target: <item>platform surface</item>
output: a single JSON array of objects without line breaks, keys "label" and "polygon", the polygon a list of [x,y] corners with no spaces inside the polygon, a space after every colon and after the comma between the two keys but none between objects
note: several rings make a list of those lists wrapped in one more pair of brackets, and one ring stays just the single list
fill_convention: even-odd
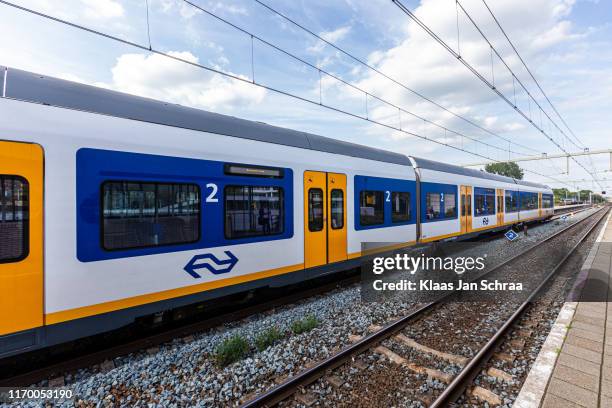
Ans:
[{"label": "platform surface", "polygon": [[600,235],[597,243],[593,250],[594,255],[587,271],[588,276],[578,296],[578,301],[572,307],[575,311],[569,325],[561,348],[556,350],[558,356],[546,387],[541,406],[546,408],[571,407],[612,407],[612,293],[610,289],[612,260],[612,221],[609,217],[605,229]]}]

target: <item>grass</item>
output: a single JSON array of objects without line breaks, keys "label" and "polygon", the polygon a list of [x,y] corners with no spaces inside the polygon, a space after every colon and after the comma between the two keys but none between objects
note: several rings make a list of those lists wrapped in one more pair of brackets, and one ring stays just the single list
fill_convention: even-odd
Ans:
[{"label": "grass", "polygon": [[292,330],[294,334],[300,334],[311,330],[318,326],[319,322],[314,315],[309,315],[304,318],[299,320],[294,321],[291,326]]},{"label": "grass", "polygon": [[250,348],[246,339],[239,335],[235,335],[230,338],[225,340],[220,344],[217,347],[215,351],[215,359],[218,365],[223,367],[242,359],[248,354]]},{"label": "grass", "polygon": [[272,345],[277,341],[283,337],[282,333],[275,327],[270,327],[258,335],[255,340],[255,345],[258,351],[262,351]]}]

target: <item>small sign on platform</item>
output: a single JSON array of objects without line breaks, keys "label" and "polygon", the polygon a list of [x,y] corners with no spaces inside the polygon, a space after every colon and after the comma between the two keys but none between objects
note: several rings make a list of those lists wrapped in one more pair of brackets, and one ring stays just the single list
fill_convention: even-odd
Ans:
[{"label": "small sign on platform", "polygon": [[518,238],[519,235],[513,230],[511,229],[504,234],[506,238],[510,241],[513,241]]}]

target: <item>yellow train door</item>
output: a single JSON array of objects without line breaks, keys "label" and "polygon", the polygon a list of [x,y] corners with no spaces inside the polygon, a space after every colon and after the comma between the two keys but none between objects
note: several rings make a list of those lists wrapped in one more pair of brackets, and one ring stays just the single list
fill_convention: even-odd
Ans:
[{"label": "yellow train door", "polygon": [[504,224],[504,190],[502,189],[497,189],[497,225],[500,226]]},{"label": "yellow train door", "polygon": [[468,233],[472,231],[472,186],[460,186],[461,202],[461,233]]},{"label": "yellow train door", "polygon": [[467,201],[466,186],[460,186],[460,203],[461,207],[460,214],[460,220],[461,232],[462,234],[467,233]]},{"label": "yellow train door", "polygon": [[328,215],[327,219],[328,239],[328,262],[330,263],[347,260],[347,255],[346,196],[346,175],[334,173],[327,173],[328,201]]},{"label": "yellow train door", "polygon": [[305,269],[347,259],[346,196],[346,175],[333,173],[306,171],[304,175],[304,245],[305,254],[304,258]]},{"label": "yellow train door", "polygon": [[0,335],[11,333],[43,326],[43,151],[40,145],[0,141]]},{"label": "yellow train door", "polygon": [[538,216],[541,217],[542,215],[542,194],[540,191],[538,194]]}]

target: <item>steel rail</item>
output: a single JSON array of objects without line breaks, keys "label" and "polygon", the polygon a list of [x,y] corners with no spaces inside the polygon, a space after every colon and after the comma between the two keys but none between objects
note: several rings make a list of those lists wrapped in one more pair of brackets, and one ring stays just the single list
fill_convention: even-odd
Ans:
[{"label": "steel rail", "polygon": [[538,286],[522,304],[515,311],[479,351],[464,367],[431,405],[430,408],[445,407],[455,402],[465,391],[465,390],[478,374],[481,368],[486,364],[501,341],[507,332],[514,324],[541,290],[548,284],[550,280],[558,271],[592,231],[596,228],[605,217],[609,210],[605,210],[601,217],[592,225],[571,249],[542,281]]},{"label": "steel rail", "polygon": [[[273,406],[293,395],[299,388],[308,385],[324,375],[329,370],[339,367],[352,357],[370,349],[375,344],[393,335],[404,328],[413,320],[427,311],[432,309],[445,299],[456,294],[456,292],[448,292],[435,300],[420,306],[412,311],[407,315],[387,325],[380,330],[366,336],[313,366],[301,372],[241,405],[241,408],[251,408],[264,406],[268,407]],[[589,219],[602,210],[599,210],[593,214],[568,226],[510,258],[493,267],[493,268],[477,277],[472,281],[477,281],[507,265],[513,261],[538,248],[543,244],[559,236]]]}]

